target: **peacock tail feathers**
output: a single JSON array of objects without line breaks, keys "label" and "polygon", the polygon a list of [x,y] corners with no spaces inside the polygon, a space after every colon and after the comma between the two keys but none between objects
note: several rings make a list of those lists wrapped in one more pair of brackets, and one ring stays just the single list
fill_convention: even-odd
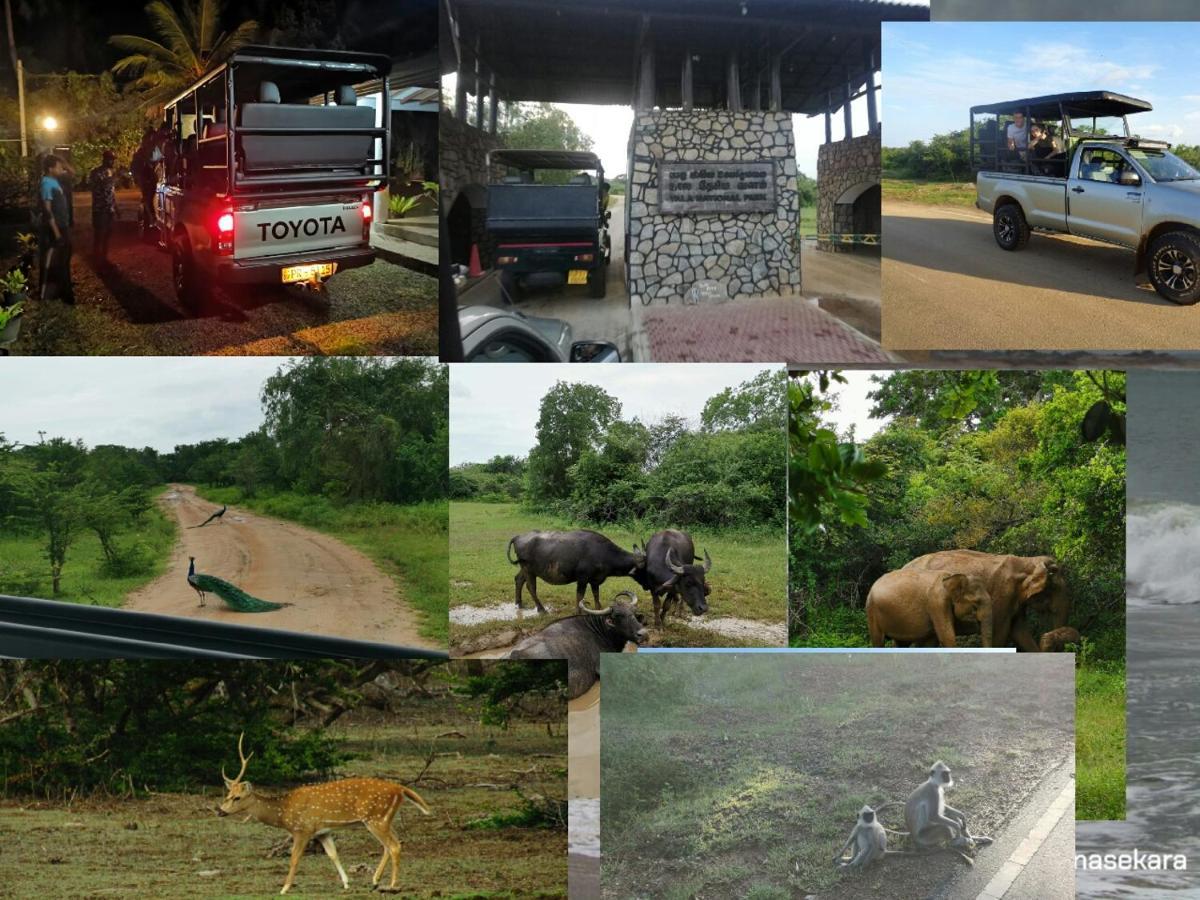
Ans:
[{"label": "peacock tail feathers", "polygon": [[276,610],[293,604],[267,601],[254,597],[232,584],[214,576],[202,574],[194,574],[189,577],[189,583],[203,591],[216,594],[231,608],[240,612],[264,612]]}]

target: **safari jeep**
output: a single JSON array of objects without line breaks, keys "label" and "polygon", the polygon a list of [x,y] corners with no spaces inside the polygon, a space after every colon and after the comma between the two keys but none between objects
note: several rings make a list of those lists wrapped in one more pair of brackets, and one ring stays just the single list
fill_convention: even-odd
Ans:
[{"label": "safari jeep", "polygon": [[[1151,110],[1148,102],[1110,92],[1095,91],[1027,98],[971,108],[971,157],[977,173],[977,207],[993,216],[994,236],[1001,250],[1014,251],[1024,248],[1033,229],[1077,235],[1128,248],[1135,252],[1135,274],[1145,270],[1158,294],[1175,303],[1189,305],[1200,302],[1200,172],[1172,152],[1168,143],[1140,138],[1130,132],[1127,115]],[[1041,128],[1050,136],[1024,148],[1009,145],[1010,122],[1014,130]]]},{"label": "safari jeep", "polygon": [[[216,290],[244,286],[256,288],[294,284],[317,287],[339,272],[374,262],[369,240],[373,193],[386,183],[388,164],[388,57],[372,54],[248,45],[235,52],[226,63],[165,105],[165,120],[169,133],[158,170],[155,211],[160,246],[170,251],[177,297],[191,312],[199,312]],[[354,85],[369,81],[380,82],[380,109],[359,102]]]},{"label": "safari jeep", "polygon": [[508,172],[488,186],[486,229],[496,246],[495,264],[510,300],[516,297],[523,277],[548,272],[564,274],[568,285],[588,285],[591,298],[604,298],[606,291],[607,269],[612,248],[607,228],[610,216],[606,209],[608,195],[601,162],[596,154],[580,150],[489,150],[486,167],[490,174],[502,169]]}]

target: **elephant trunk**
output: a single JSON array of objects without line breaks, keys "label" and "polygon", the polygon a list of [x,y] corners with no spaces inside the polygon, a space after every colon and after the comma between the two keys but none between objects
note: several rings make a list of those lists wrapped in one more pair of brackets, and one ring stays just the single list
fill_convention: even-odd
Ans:
[{"label": "elephant trunk", "polygon": [[989,648],[994,646],[993,615],[992,605],[990,603],[984,605],[979,614],[979,621],[981,641],[983,647]]}]

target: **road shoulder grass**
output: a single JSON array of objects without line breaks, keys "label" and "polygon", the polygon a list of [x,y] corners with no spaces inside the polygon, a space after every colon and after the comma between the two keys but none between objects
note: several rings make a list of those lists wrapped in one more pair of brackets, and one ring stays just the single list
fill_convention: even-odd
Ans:
[{"label": "road shoulder grass", "polygon": [[[53,593],[49,562],[46,555],[47,537],[34,533],[0,534],[0,594],[5,594],[116,608],[123,604],[127,595],[159,577],[166,571],[177,536],[176,524],[165,515],[157,503],[153,503],[139,524],[116,536],[116,544],[143,562],[131,573],[113,574],[107,565],[99,540],[93,532],[79,528],[68,550],[57,596]],[[156,496],[164,491],[164,487],[155,491]]]},{"label": "road shoulder grass", "polygon": [[937,182],[889,178],[883,178],[881,182],[882,201],[898,201],[931,205],[941,205],[974,208],[976,197],[976,188],[973,182]]},{"label": "road shoulder grass", "polygon": [[336,504],[323,497],[288,493],[274,493],[248,497],[240,488],[196,485],[197,493],[211,502],[240,506],[262,514],[294,522],[336,538],[364,553],[397,583],[401,597],[418,612],[420,635],[444,647],[448,639],[447,566],[447,503],[441,502],[407,505],[380,503],[356,503]]}]

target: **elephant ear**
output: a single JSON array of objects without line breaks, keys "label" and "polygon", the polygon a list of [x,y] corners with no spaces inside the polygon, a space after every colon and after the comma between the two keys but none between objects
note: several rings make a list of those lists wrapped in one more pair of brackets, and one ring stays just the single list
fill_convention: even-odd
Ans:
[{"label": "elephant ear", "polygon": [[1027,601],[1045,590],[1050,572],[1046,564],[1039,562],[1028,576],[1022,582],[1020,590],[1020,601]]},{"label": "elephant ear", "polygon": [[967,580],[967,576],[962,573],[948,573],[942,576],[942,582],[947,591],[954,592],[960,591],[966,586]]}]

